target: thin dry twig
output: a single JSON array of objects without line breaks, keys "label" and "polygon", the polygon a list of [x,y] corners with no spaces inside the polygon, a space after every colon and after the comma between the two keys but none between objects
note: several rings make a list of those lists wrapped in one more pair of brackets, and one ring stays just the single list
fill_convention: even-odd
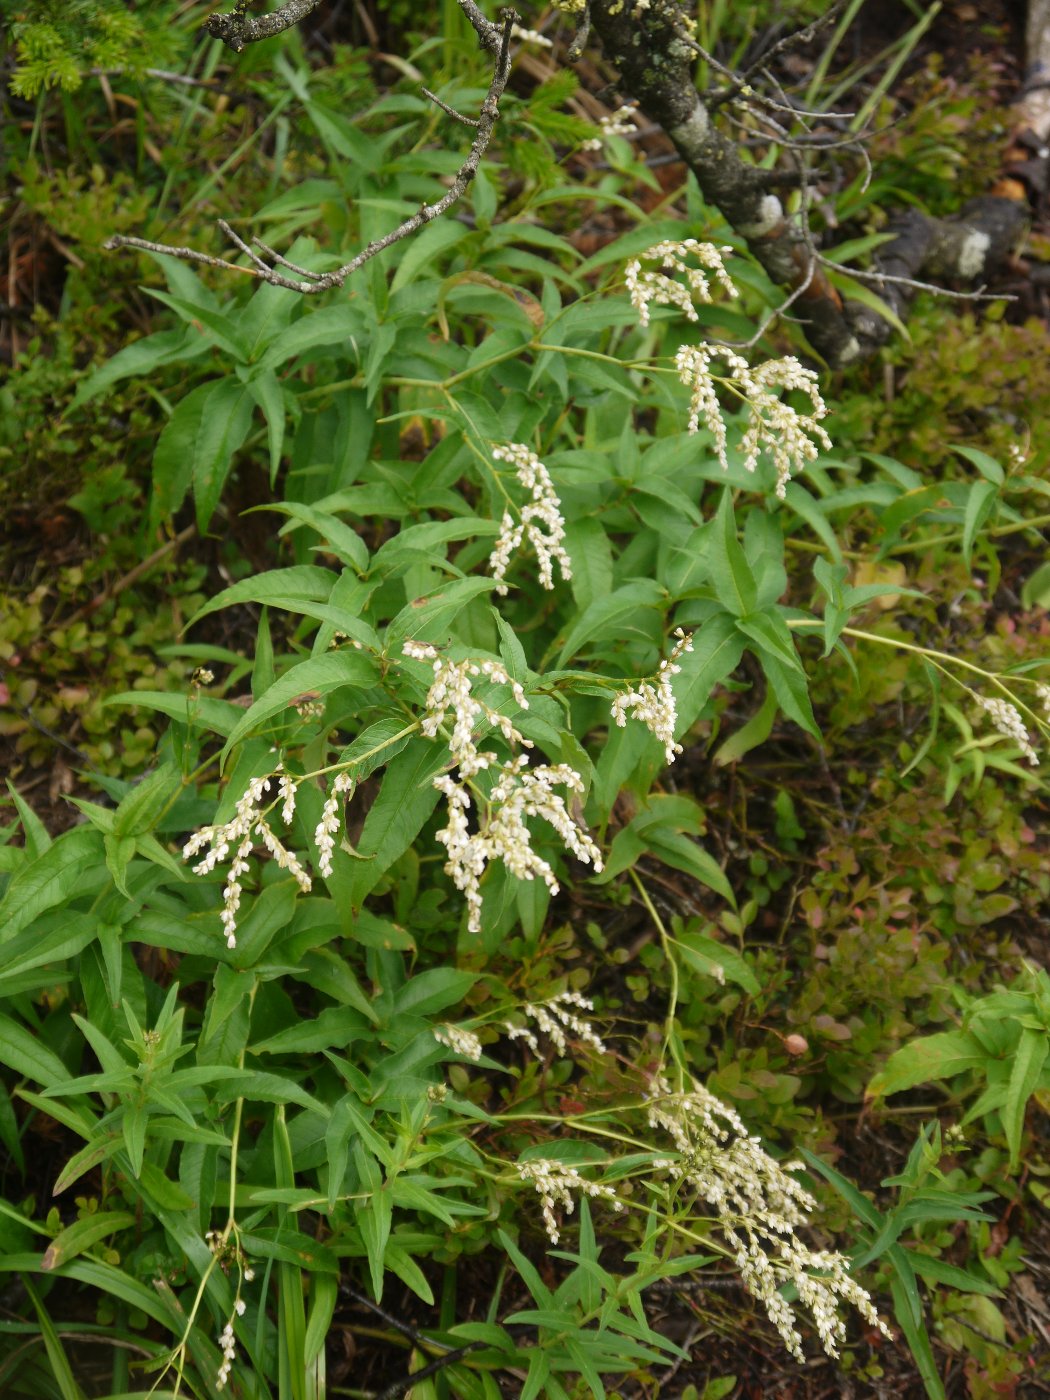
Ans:
[{"label": "thin dry twig", "polygon": [[[451,115],[476,126],[477,133],[469,153],[443,197],[432,204],[426,204],[389,233],[371,243],[339,268],[321,275],[291,263],[256,238],[251,241],[266,257],[258,256],[224,219],[219,221],[219,229],[251,260],[251,268],[191,248],[168,245],[125,235],[113,235],[102,245],[108,250],[131,248],[236,272],[303,295],[312,295],[340,286],[366,262],[444,214],[462,197],[477,173],[499,115],[498,104],[509,78],[511,31],[520,18],[510,7],[501,11],[501,24],[492,23],[484,17],[474,0],[456,0],[475,31],[482,47],[495,58],[494,71],[478,120],[466,119],[434,98]],[[249,23],[253,24],[287,15],[297,5],[300,17],[313,9],[320,0],[289,0],[287,7]],[[273,28],[264,33],[241,28],[237,32],[246,44],[281,31]],[[281,266],[303,280],[295,280],[274,270]],[[236,18],[242,12],[236,11],[226,16],[211,16],[212,20]]]},{"label": "thin dry twig", "polygon": [[321,0],[288,0],[284,6],[275,11],[254,18],[246,13],[247,0],[242,0],[233,11],[209,16],[201,26],[203,30],[221,41],[235,52],[240,53],[247,45],[283,32],[305,18],[317,7]]}]

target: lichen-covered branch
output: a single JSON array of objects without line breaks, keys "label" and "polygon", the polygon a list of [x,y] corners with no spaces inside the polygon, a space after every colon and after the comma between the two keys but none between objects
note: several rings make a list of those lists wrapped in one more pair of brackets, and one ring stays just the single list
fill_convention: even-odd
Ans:
[{"label": "lichen-covered branch", "polygon": [[[768,174],[745,162],[734,142],[717,128],[693,81],[694,51],[679,0],[652,0],[640,11],[635,0],[589,0],[590,21],[607,57],[619,70],[622,86],[637,98],[645,113],[662,126],[695,176],[705,199],[718,208],[774,282],[795,294],[794,305],[812,347],[831,367],[839,367],[869,355],[892,334],[891,323],[867,307],[844,300],[831,282],[827,267],[817,258],[804,220],[790,215],[770,187]],[[897,239],[883,249],[876,268],[901,280],[879,289],[889,306],[899,314],[912,290],[904,284],[921,276],[975,281],[983,277],[1012,246],[1023,224],[1026,211],[1013,200],[990,197],[972,202],[956,220],[932,220],[912,210],[896,225]]]},{"label": "lichen-covered branch", "polygon": [[[132,248],[233,271],[308,296],[339,287],[367,261],[441,216],[461,198],[476,175],[499,115],[498,104],[509,78],[511,29],[520,17],[510,8],[501,11],[501,24],[493,24],[482,15],[473,0],[457,0],[475,30],[483,47],[495,57],[493,76],[476,122],[476,135],[468,154],[444,195],[433,204],[425,204],[391,232],[372,242],[339,268],[321,275],[290,262],[256,238],[251,248],[225,221],[219,220],[219,228],[248,257],[252,265],[248,267],[189,248],[166,245],[126,235],[113,235],[102,245],[108,249]],[[278,266],[297,275],[293,278],[277,271]]]},{"label": "lichen-covered branch", "polygon": [[243,0],[233,11],[209,16],[202,25],[202,29],[238,53],[248,45],[284,32],[308,16],[319,4],[321,0],[290,0],[276,11],[253,17],[246,13],[247,0]]}]

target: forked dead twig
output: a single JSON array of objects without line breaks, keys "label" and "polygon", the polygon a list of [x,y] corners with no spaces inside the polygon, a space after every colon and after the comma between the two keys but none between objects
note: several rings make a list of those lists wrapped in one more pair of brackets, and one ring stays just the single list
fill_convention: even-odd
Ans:
[{"label": "forked dead twig", "polygon": [[[109,250],[130,248],[236,272],[303,295],[312,295],[340,286],[366,262],[443,214],[464,195],[477,173],[499,115],[498,104],[510,75],[510,33],[520,17],[510,8],[502,10],[499,24],[486,20],[473,0],[457,0],[483,47],[495,59],[493,75],[478,118],[469,120],[434,98],[448,114],[477,128],[471,149],[445,194],[433,204],[426,204],[389,233],[373,241],[338,269],[320,274],[291,263],[257,238],[251,239],[255,250],[222,219],[218,227],[251,262],[249,267],[195,249],[164,244],[125,235],[113,235],[102,245]],[[211,17],[204,27],[235,49],[282,31],[311,11],[320,0],[290,0],[284,8],[253,20],[240,10]],[[277,271],[278,267],[295,274],[294,278]]]}]

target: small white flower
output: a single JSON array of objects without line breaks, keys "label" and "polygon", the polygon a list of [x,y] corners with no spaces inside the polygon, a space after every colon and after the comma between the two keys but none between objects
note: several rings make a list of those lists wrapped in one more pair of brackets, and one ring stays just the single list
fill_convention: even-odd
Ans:
[{"label": "small white flower", "polygon": [[[600,1054],[606,1054],[606,1047],[589,1022],[568,1008],[573,1007],[586,1011],[593,1011],[595,1003],[576,992],[566,990],[542,1004],[527,1003],[523,1009],[524,1015],[534,1021],[539,1032],[549,1039],[558,1056],[564,1057],[568,1049],[567,1031],[579,1041],[589,1045]],[[536,1059],[543,1058],[536,1035],[527,1027],[517,1027],[506,1022],[505,1029],[509,1040],[523,1039]]]},{"label": "small white flower", "polygon": [[1019,710],[1011,703],[999,697],[989,698],[978,695],[977,699],[980,706],[988,715],[997,731],[1014,741],[1031,766],[1038,766],[1040,760]]},{"label": "small white flower", "polygon": [[732,1249],[743,1282],[763,1306],[792,1356],[803,1362],[802,1341],[793,1309],[779,1290],[786,1282],[793,1285],[802,1304],[811,1312],[824,1350],[834,1357],[845,1338],[845,1326],[837,1308],[839,1301],[854,1306],[873,1327],[890,1336],[865,1290],[849,1276],[847,1259],[837,1253],[810,1249],[796,1234],[815,1207],[814,1199],[789,1173],[801,1169],[798,1163],[778,1164],[747,1130],[737,1114],[695,1081],[689,1091],[675,1093],[659,1078],[654,1082],[647,1115],[650,1127],[666,1132],[681,1158],[667,1168],[671,1179],[687,1185],[715,1210],[723,1234]]},{"label": "small white flower", "polygon": [[[511,678],[500,663],[488,659],[478,663],[470,660],[446,661],[435,658],[433,662],[434,677],[426,697],[426,711],[421,722],[422,734],[435,739],[450,710],[453,718],[453,730],[449,745],[452,761],[459,769],[462,780],[488,768],[496,758],[495,752],[478,750],[475,740],[475,729],[483,719],[497,729],[509,746],[533,747],[507,717],[482,701],[473,691],[473,680],[482,677],[494,684],[508,687],[518,707],[526,711],[529,706],[523,687]],[[406,650],[410,644],[405,643],[406,654],[418,660],[431,658]]]},{"label": "small white flower", "polygon": [[526,539],[537,556],[540,586],[549,591],[554,589],[554,563],[559,564],[563,580],[571,580],[571,561],[564,547],[565,524],[560,503],[547,469],[532,450],[522,443],[512,443],[492,448],[493,459],[513,465],[521,485],[531,492],[532,500],[522,508],[520,522],[516,524],[510,512],[504,512],[498,538],[489,560],[489,573],[497,583],[497,593],[502,596],[508,592],[504,579],[512,556]]},{"label": "small white flower", "polygon": [[539,47],[548,48],[553,48],[552,41],[544,35],[535,30],[524,28],[515,23],[511,29],[511,37],[521,42],[531,43]]},{"label": "small white flower", "polygon": [[534,850],[525,817],[540,817],[552,827],[572,854],[601,871],[601,854],[589,835],[578,827],[567,810],[564,798],[553,789],[560,785],[578,793],[584,789],[581,777],[568,765],[539,766],[528,770],[525,755],[501,764],[498,779],[487,800],[476,832],[471,833],[466,815],[472,804],[464,785],[448,775],[439,775],[433,783],[448,801],[448,821],[435,838],[446,847],[448,857],[444,870],[464,896],[468,910],[468,930],[481,932],[481,879],[489,862],[500,859],[514,877],[524,880],[541,878],[554,895],[560,889],[551,865]]},{"label": "small white flower", "polygon": [[[746,471],[753,472],[763,451],[769,454],[776,469],[776,495],[783,500],[793,469],[800,469],[833,444],[819,421],[829,412],[820,394],[816,373],[802,366],[793,355],[752,367],[743,358],[725,347],[682,345],[675,356],[680,381],[692,391],[688,431],[697,432],[702,421],[711,434],[715,451],[723,470],[728,469],[726,427],[711,368],[711,359],[718,357],[730,370],[724,381],[744,399],[749,417],[740,445]],[[812,412],[804,415],[780,400],[777,392],[801,391],[811,399]]]},{"label": "small white flower", "polygon": [[[679,242],[667,241],[654,245],[638,258],[630,260],[625,266],[625,281],[631,303],[639,315],[639,323],[643,328],[649,325],[651,304],[675,306],[692,322],[699,320],[694,302],[709,303],[713,300],[710,274],[727,295],[734,298],[739,294],[724,267],[723,256],[733,251],[727,247],[719,248],[712,244],[694,239],[687,239]],[[663,270],[642,269],[645,262],[656,262]],[[684,275],[685,283],[677,282],[668,272]],[[689,257],[700,263],[699,267],[690,266]]]},{"label": "small white flower", "polygon": [[599,120],[600,135],[588,139],[582,142],[581,149],[588,151],[600,151],[606,139],[613,136],[626,136],[636,132],[638,128],[633,118],[637,111],[633,105],[622,105],[615,113],[603,115]]},{"label": "small white flower", "polygon": [[517,1171],[522,1181],[532,1183],[540,1197],[545,1228],[552,1244],[557,1245],[560,1238],[560,1230],[554,1208],[561,1206],[566,1215],[571,1215],[575,1207],[572,1191],[606,1201],[618,1212],[624,1209],[623,1204],[611,1188],[588,1181],[576,1168],[546,1158],[534,1158],[517,1164]]},{"label": "small white flower", "polygon": [[334,778],[322,811],[321,819],[315,830],[314,839],[318,852],[318,871],[326,878],[332,874],[332,860],[335,844],[335,836],[339,829],[341,809],[345,795],[353,790],[354,780],[349,772],[345,771]]},{"label": "small white flower", "polygon": [[692,636],[678,629],[676,633],[678,640],[669,657],[661,661],[655,686],[647,682],[641,683],[638,688],[618,695],[612,704],[611,713],[617,726],[624,729],[628,711],[648,728],[664,746],[667,764],[673,763],[676,756],[682,753],[682,746],[675,741],[677,718],[676,702],[671,686],[671,679],[681,671],[678,661],[683,653],[692,651]]},{"label": "small white flower", "polygon": [[475,1034],[467,1029],[446,1023],[431,1030],[436,1041],[475,1063],[480,1060],[482,1053],[481,1042]]}]

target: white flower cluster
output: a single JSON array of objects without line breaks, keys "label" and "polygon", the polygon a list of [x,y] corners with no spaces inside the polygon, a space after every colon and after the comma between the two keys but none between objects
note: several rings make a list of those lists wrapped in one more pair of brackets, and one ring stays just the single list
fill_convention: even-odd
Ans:
[{"label": "white flower cluster", "polygon": [[[800,470],[833,444],[820,422],[829,412],[820,393],[815,372],[802,366],[794,355],[752,367],[743,358],[725,347],[705,345],[679,347],[675,362],[681,382],[692,391],[688,432],[698,432],[701,419],[711,434],[714,447],[723,469],[728,469],[726,428],[710,365],[714,357],[724,362],[730,371],[729,384],[747,404],[750,417],[740,445],[746,470],[753,472],[763,450],[769,453],[777,470],[776,495],[783,500],[794,467]],[[804,415],[779,399],[778,392],[798,390],[810,397],[812,412]]]},{"label": "white flower cluster", "polygon": [[581,144],[581,150],[590,151],[600,151],[606,139],[613,136],[626,136],[639,130],[634,120],[635,110],[634,105],[622,105],[616,112],[602,116],[599,120],[600,135],[584,140]]},{"label": "white flower cluster", "polygon": [[[691,321],[696,322],[699,318],[693,302],[711,303],[712,298],[710,273],[730,298],[739,295],[723,264],[723,256],[733,250],[693,239],[679,241],[665,241],[652,246],[641,257],[628,261],[625,270],[625,281],[631,303],[638,313],[641,327],[649,326],[651,304],[675,306]],[[657,262],[663,270],[643,270],[643,262]],[[675,280],[667,273],[679,273],[685,276],[685,284]],[[689,266],[688,257],[694,258],[700,267]]]},{"label": "white flower cluster", "polygon": [[575,1207],[572,1191],[609,1202],[618,1213],[625,1208],[611,1188],[588,1181],[577,1169],[549,1159],[536,1158],[516,1164],[521,1181],[532,1183],[540,1197],[545,1228],[552,1244],[557,1245],[560,1238],[560,1231],[555,1212],[556,1206],[561,1206],[567,1215],[571,1215]]},{"label": "white flower cluster", "polygon": [[1042,704],[1045,717],[1050,718],[1050,686],[1042,682],[1036,682],[1036,694]]},{"label": "white flower cluster", "polygon": [[348,771],[336,775],[329,790],[322,811],[321,819],[315,830],[314,838],[318,853],[318,869],[322,876],[329,877],[332,872],[332,857],[335,845],[335,837],[339,829],[341,808],[347,794],[352,793],[355,781]]},{"label": "white flower cluster", "polygon": [[636,688],[617,696],[611,707],[612,716],[618,728],[626,727],[627,712],[644,724],[665,747],[665,756],[668,764],[673,763],[676,756],[682,753],[682,746],[674,741],[677,722],[676,700],[671,687],[671,679],[681,671],[678,661],[683,653],[692,651],[692,635],[677,629],[675,634],[678,639],[669,657],[661,661],[655,686],[645,681]]},{"label": "white flower cluster", "polygon": [[519,482],[531,493],[532,501],[522,508],[520,522],[516,524],[509,511],[504,512],[497,541],[489,560],[489,572],[498,585],[496,592],[502,596],[508,592],[505,577],[511,558],[525,539],[534,548],[539,566],[539,582],[548,592],[554,588],[553,565],[558,562],[564,580],[571,580],[571,561],[564,547],[565,523],[561,511],[561,505],[546,467],[527,445],[516,443],[492,448],[493,459],[514,466]]},{"label": "white flower cluster", "polygon": [[[236,1354],[236,1340],[233,1323],[233,1315],[242,1317],[246,1310],[246,1303],[240,1295],[239,1283],[233,1306],[235,1312],[227,1321],[219,1336],[219,1346],[222,1353],[222,1359],[217,1374],[215,1388],[221,1392],[229,1381]],[[255,1278],[254,1270],[246,1265],[244,1254],[237,1243],[229,1239],[223,1233],[209,1230],[205,1236],[205,1242],[216,1257],[224,1272],[228,1272],[232,1263],[236,1266],[242,1279],[250,1282]]]},{"label": "white flower cluster", "polygon": [[553,790],[559,785],[579,794],[584,790],[581,777],[570,765],[542,765],[529,769],[524,755],[500,764],[496,783],[485,802],[486,810],[479,818],[479,830],[471,834],[466,813],[472,805],[465,784],[448,775],[439,775],[433,782],[448,800],[448,823],[435,837],[446,849],[448,856],[445,869],[468,903],[468,931],[480,933],[482,902],[479,883],[489,862],[501,859],[510,873],[520,880],[542,879],[553,895],[560,890],[552,866],[533,849],[526,817],[540,817],[553,827],[567,849],[581,861],[590,862],[597,872],[603,867],[600,852],[590,836],[576,825],[561,795]]},{"label": "white flower cluster", "polygon": [[[254,778],[236,805],[234,816],[229,822],[216,826],[206,826],[194,834],[183,848],[183,859],[192,859],[208,846],[207,855],[192,869],[199,875],[209,874],[233,852],[223,893],[224,904],[221,917],[228,948],[236,947],[235,930],[242,892],[241,877],[249,871],[248,857],[257,843],[261,843],[282,869],[289,870],[305,894],[311,890],[311,879],[295,855],[285,847],[273,831],[261,807],[263,796],[271,790],[273,774]],[[295,797],[293,785],[286,775],[280,774],[280,792],[287,821],[294,813]]]},{"label": "white flower cluster", "polygon": [[1001,698],[989,698],[978,695],[977,699],[980,706],[989,717],[996,730],[1016,743],[1031,766],[1039,766],[1040,760],[1022,717],[1015,705]]},{"label": "white flower cluster", "polygon": [[525,28],[515,23],[511,27],[511,37],[521,42],[531,43],[539,47],[548,48],[553,48],[552,41],[536,30]]},{"label": "white flower cluster", "polygon": [[[568,1035],[589,1045],[600,1054],[606,1053],[606,1047],[589,1022],[569,1008],[591,1012],[595,1009],[593,1001],[574,991],[564,991],[542,1004],[526,1004],[523,1009],[525,1016],[535,1022],[538,1031],[549,1039],[559,1057],[565,1057],[568,1047]],[[536,1034],[526,1026],[518,1027],[505,1023],[508,1040],[523,1039],[535,1058],[542,1060],[543,1056]]]},{"label": "white flower cluster", "polygon": [[427,694],[426,711],[420,728],[428,738],[435,738],[450,709],[453,716],[453,730],[449,745],[451,756],[464,780],[489,767],[498,758],[494,752],[478,750],[474,741],[474,726],[483,717],[500,732],[508,745],[532,746],[532,742],[524,738],[507,717],[480,701],[473,692],[472,679],[483,676],[492,683],[509,687],[519,709],[527,710],[529,706],[522,686],[511,678],[500,663],[486,660],[478,664],[468,660],[458,662],[442,661],[433,647],[413,641],[404,643],[404,652],[413,659],[433,661],[434,679]]},{"label": "white flower cluster", "polygon": [[469,1030],[446,1023],[432,1028],[432,1033],[436,1041],[454,1052],[475,1063],[480,1060],[482,1053],[481,1043],[477,1036]]},{"label": "white flower cluster", "polygon": [[[508,746],[532,747],[508,718],[480,701],[473,691],[473,680],[480,677],[510,688],[519,708],[529,708],[524,691],[498,662],[442,661],[433,646],[411,641],[405,644],[405,654],[413,659],[433,662],[434,676],[420,729],[433,739],[451,710],[454,728],[449,742],[450,757],[459,774],[441,773],[432,781],[448,802],[448,823],[435,837],[447,850],[446,872],[467,900],[469,931],[480,932],[482,903],[479,883],[489,862],[500,859],[517,879],[541,878],[554,894],[559,888],[551,865],[533,850],[526,817],[540,817],[553,827],[567,848],[581,860],[591,862],[596,870],[602,869],[601,855],[591,838],[576,825],[556,787],[583,792],[582,777],[569,765],[541,765],[530,769],[524,755],[500,762],[494,752],[477,748],[473,727],[482,716],[498,729]],[[473,805],[466,783],[487,768],[494,772],[497,780],[484,801],[476,832],[471,833],[467,814]]]},{"label": "white flower cluster", "polygon": [[236,1341],[231,1320],[227,1322],[219,1336],[219,1344],[223,1358],[218,1371],[216,1381],[216,1390],[222,1391],[229,1379],[236,1353]]},{"label": "white flower cluster", "polygon": [[747,1130],[737,1114],[694,1081],[690,1092],[672,1093],[665,1081],[655,1080],[648,1110],[649,1126],[667,1132],[681,1159],[663,1164],[674,1179],[690,1187],[715,1210],[723,1233],[735,1253],[735,1262],[748,1289],[760,1301],[791,1354],[803,1362],[802,1341],[794,1311],[779,1289],[790,1282],[812,1315],[824,1350],[834,1358],[845,1339],[845,1324],[839,1312],[839,1302],[854,1306],[866,1321],[890,1337],[867,1292],[849,1276],[847,1259],[837,1252],[811,1250],[797,1237],[797,1228],[805,1225],[816,1204],[811,1195],[788,1173],[800,1169],[798,1164],[779,1165]]}]

